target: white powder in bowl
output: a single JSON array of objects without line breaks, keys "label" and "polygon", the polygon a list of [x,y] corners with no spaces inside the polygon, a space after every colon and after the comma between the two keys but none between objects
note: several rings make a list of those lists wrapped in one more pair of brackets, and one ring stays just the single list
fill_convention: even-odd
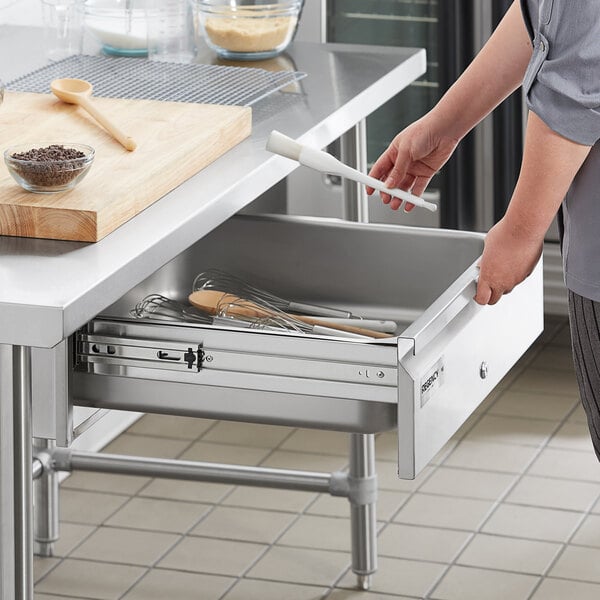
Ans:
[{"label": "white powder in bowl", "polygon": [[295,26],[297,18],[290,16],[272,17],[262,19],[243,17],[230,18],[208,17],[204,25],[206,34],[215,45],[233,52],[262,52],[276,49],[284,43]]}]

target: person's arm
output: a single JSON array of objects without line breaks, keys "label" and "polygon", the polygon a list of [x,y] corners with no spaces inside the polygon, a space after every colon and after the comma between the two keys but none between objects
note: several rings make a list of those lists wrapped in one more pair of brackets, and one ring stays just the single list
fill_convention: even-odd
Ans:
[{"label": "person's arm", "polygon": [[[532,52],[531,42],[521,12],[519,1],[515,0],[486,44],[468,68],[429,113],[398,134],[371,169],[370,175],[386,182],[387,187],[409,189],[416,195],[421,195],[432,177],[446,162],[459,142],[467,133],[520,85]],[[401,200],[382,194],[383,203],[391,203],[391,208],[396,209],[400,206]],[[367,193],[372,194],[374,189],[367,187]]]},{"label": "person's arm", "polygon": [[506,98],[520,86],[532,54],[532,44],[524,22],[519,1],[515,0],[487,42],[470,65],[444,95],[432,111],[437,121],[443,124],[446,135],[460,140]]},{"label": "person's arm", "polygon": [[495,304],[503,294],[508,293],[531,273],[541,254],[545,235],[576,174],[592,147],[574,142],[553,131],[534,113],[529,112],[523,159],[519,178],[505,216],[491,229],[486,238],[484,252],[481,260],[479,281],[475,300],[480,304]]}]

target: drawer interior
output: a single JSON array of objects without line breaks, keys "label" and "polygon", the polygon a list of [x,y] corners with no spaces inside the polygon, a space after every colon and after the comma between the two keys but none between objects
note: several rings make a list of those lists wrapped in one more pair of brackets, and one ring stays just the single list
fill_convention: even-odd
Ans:
[{"label": "drawer interior", "polygon": [[211,268],[221,269],[287,299],[346,309],[365,318],[395,320],[399,325],[398,334],[415,320],[482,254],[483,235],[436,229],[421,229],[399,226],[354,224],[336,220],[281,216],[239,216],[229,220],[138,285],[103,313],[105,317],[128,319],[132,308],[148,294],[157,293],[181,301],[186,301],[196,274]]}]

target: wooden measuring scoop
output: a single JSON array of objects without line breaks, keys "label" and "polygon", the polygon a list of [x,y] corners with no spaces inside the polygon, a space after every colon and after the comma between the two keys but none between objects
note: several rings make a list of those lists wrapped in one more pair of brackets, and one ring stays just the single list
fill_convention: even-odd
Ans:
[{"label": "wooden measuring scoop", "polygon": [[84,80],[78,79],[63,78],[52,81],[50,85],[52,92],[61,100],[66,103],[79,105],[85,110],[99,123],[125,148],[130,151],[135,150],[137,146],[136,142],[130,137],[125,134],[94,106],[90,99],[93,89],[92,84]]},{"label": "wooden measuring scoop", "polygon": [[[246,299],[220,291],[212,290],[198,290],[189,295],[188,300],[193,306],[210,314],[217,315],[222,308],[226,308],[227,314],[233,316],[255,318],[259,319],[277,316],[278,312],[272,311]],[[303,315],[279,313],[310,325],[324,327],[341,331],[379,339],[393,337],[392,335],[364,328],[341,324]]]}]

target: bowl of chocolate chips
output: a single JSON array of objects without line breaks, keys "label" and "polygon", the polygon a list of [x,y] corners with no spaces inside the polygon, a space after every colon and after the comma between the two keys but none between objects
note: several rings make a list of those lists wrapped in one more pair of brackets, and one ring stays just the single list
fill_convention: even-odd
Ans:
[{"label": "bowl of chocolate chips", "polygon": [[88,145],[76,143],[37,145],[32,144],[13,146],[4,151],[4,160],[13,179],[27,191],[39,193],[51,193],[67,191],[74,188],[87,174],[92,164],[95,153],[94,149]]}]

